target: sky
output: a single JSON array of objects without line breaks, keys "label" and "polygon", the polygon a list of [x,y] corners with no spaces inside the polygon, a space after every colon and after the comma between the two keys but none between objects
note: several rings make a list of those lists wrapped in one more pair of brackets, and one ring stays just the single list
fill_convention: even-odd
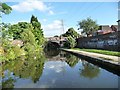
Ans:
[{"label": "sky", "polygon": [[[13,8],[12,12],[8,15],[3,14],[2,17],[2,21],[8,23],[15,24],[19,22],[30,22],[30,19],[32,15],[36,16],[40,22],[42,26],[44,33],[45,37],[49,37],[62,34],[66,32],[68,29],[72,27],[79,33],[82,31],[80,30],[76,30],[79,28],[78,23],[80,21],[89,17],[97,22],[98,25],[117,25],[118,15],[118,2],[49,2],[45,2],[38,0],[22,0],[18,2],[18,0],[16,2],[11,0],[11,3],[10,1],[8,2],[6,1],[7,4]],[[62,20],[63,22],[63,27],[62,24]],[[64,31],[63,29],[64,26]]]}]

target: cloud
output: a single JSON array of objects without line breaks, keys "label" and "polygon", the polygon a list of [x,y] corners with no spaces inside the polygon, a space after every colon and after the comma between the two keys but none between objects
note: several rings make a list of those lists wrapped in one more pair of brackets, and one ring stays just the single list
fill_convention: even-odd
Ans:
[{"label": "cloud", "polygon": [[47,62],[45,65],[45,69],[52,70],[57,73],[60,73],[64,71],[64,67],[68,66],[67,65],[67,63],[59,61],[57,61],[53,63],[53,61],[49,61],[51,62]]},{"label": "cloud", "polygon": [[51,9],[49,12],[50,15],[54,15],[54,13]]},{"label": "cloud", "polygon": [[43,22],[46,22],[47,20],[48,19],[43,19]]},{"label": "cloud", "polygon": [[45,30],[50,30],[48,31],[53,30],[61,30],[62,28],[61,21],[59,20],[54,20],[53,22],[49,24],[42,27],[44,31]]},{"label": "cloud", "polygon": [[37,0],[26,0],[21,2],[20,2],[17,4],[10,7],[14,8],[12,9],[20,12],[28,12],[36,10],[38,10],[42,12],[47,12],[52,15],[53,14],[55,13],[51,10],[51,7],[46,5],[44,2]]},{"label": "cloud", "polygon": [[[44,26],[42,23],[42,28],[44,31],[45,37],[51,37],[56,35],[60,35],[64,33],[67,31],[69,27],[65,25],[64,26],[64,32],[63,31],[62,23],[61,20],[54,20],[54,21],[48,24],[44,24]],[[44,20],[44,19],[43,18],[43,20]],[[46,19],[45,20],[46,22]]]}]

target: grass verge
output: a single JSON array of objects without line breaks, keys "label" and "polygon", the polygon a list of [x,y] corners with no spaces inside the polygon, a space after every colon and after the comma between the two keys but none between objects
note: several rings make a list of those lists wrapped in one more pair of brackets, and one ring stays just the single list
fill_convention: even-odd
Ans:
[{"label": "grass verge", "polygon": [[73,48],[74,50],[78,50],[83,51],[96,53],[103,54],[107,55],[116,56],[120,57],[120,52],[112,51],[104,50],[92,49],[83,49],[77,48]]}]

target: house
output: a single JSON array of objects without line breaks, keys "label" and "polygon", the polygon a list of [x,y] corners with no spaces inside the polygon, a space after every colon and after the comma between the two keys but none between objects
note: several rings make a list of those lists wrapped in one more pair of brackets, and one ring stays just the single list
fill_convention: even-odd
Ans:
[{"label": "house", "polygon": [[101,35],[110,33],[118,31],[118,25],[111,25],[111,27],[108,25],[103,25],[99,26],[99,30],[95,33],[98,35]]}]

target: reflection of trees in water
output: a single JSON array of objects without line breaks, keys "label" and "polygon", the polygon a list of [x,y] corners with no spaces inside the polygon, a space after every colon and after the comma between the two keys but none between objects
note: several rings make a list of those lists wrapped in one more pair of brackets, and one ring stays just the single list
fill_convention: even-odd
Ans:
[{"label": "reflection of trees in water", "polygon": [[45,54],[45,55],[47,58],[51,58],[55,56],[59,55],[60,51],[59,49],[54,49],[48,48],[44,50]]},{"label": "reflection of trees in water", "polygon": [[[18,76],[20,78],[31,78],[34,83],[36,83],[39,79],[42,74],[44,65],[45,58],[43,54],[39,52],[34,52],[28,55],[29,56],[25,56],[15,59],[15,60],[8,63],[2,65],[3,69],[3,71],[8,70],[9,70],[11,73],[12,71],[14,76]],[[10,82],[6,83],[4,84],[10,84],[8,83]],[[8,77],[4,77],[2,78],[6,78]]]},{"label": "reflection of trees in water", "polygon": [[14,88],[14,84],[15,80],[13,78],[9,78],[4,82],[2,84],[2,88],[5,88],[7,90],[8,87],[10,89],[8,90],[12,90]]},{"label": "reflection of trees in water", "polygon": [[100,69],[96,66],[94,66],[94,65],[87,62],[83,60],[82,61],[83,69],[81,69],[80,74],[82,76],[87,77],[85,78],[90,78],[90,79],[94,78],[98,76],[100,72]]},{"label": "reflection of trees in water", "polygon": [[73,67],[78,63],[79,59],[79,58],[74,55],[68,53],[67,52],[65,56],[66,58],[66,63],[71,67]]}]

